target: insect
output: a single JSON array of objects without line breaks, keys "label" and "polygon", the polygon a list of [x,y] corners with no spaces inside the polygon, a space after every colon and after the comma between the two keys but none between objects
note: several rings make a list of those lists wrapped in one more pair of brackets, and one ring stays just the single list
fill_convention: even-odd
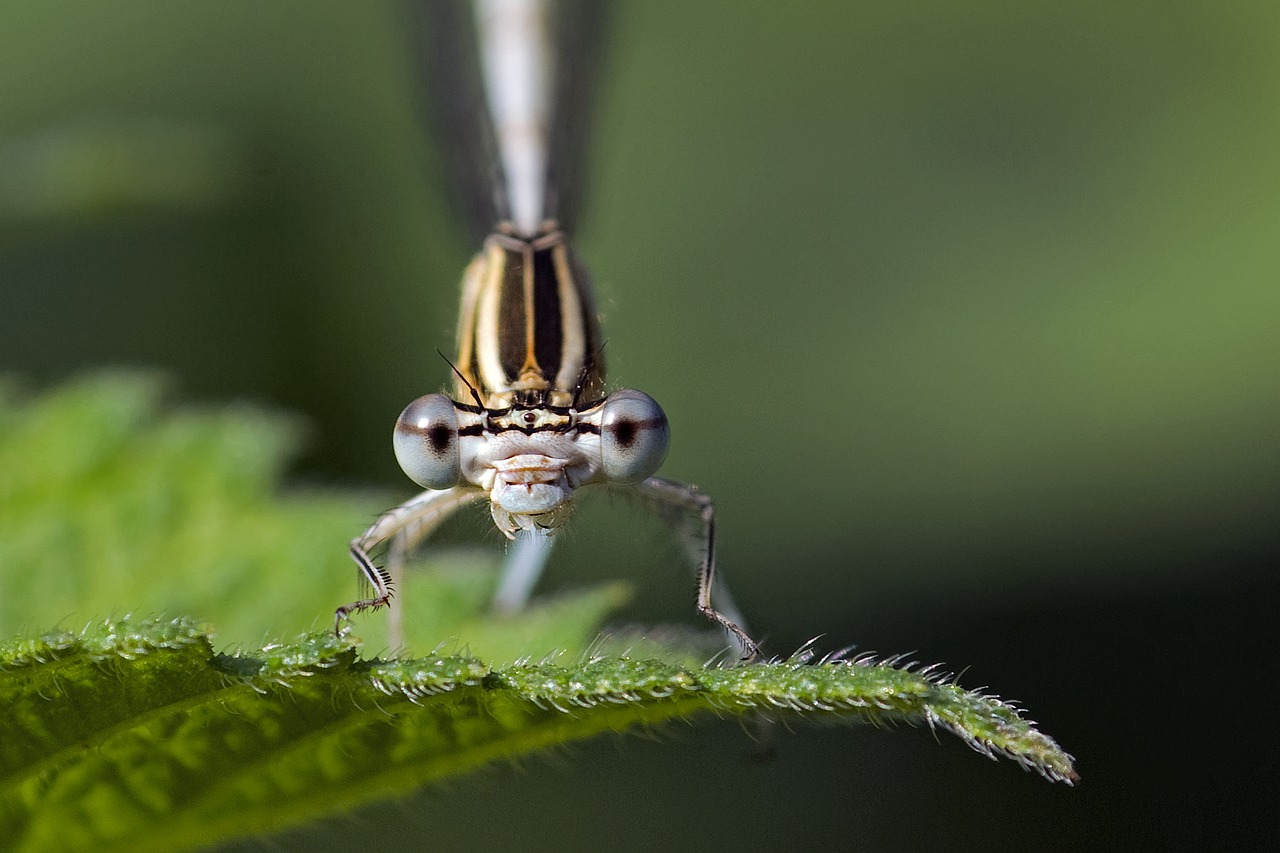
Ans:
[{"label": "insect", "polygon": [[564,171],[549,156],[556,147],[550,133],[557,110],[549,81],[555,66],[547,4],[538,0],[481,0],[476,5],[482,71],[498,166],[485,171],[502,177],[489,194],[496,201],[493,229],[463,275],[454,393],[421,395],[404,409],[394,428],[393,447],[402,470],[426,491],[381,516],[349,546],[353,558],[372,588],[372,595],[336,609],[339,633],[350,614],[390,605],[393,597],[392,573],[376,565],[370,554],[388,542],[393,563],[434,531],[446,518],[467,504],[487,499],[495,526],[509,538],[535,542],[559,529],[570,516],[578,490],[599,487],[632,492],[654,509],[691,529],[686,545],[696,565],[696,610],[723,628],[745,661],[759,653],[715,575],[715,515],[711,498],[689,486],[655,476],[669,450],[670,426],[661,406],[646,393],[628,388],[607,392],[600,326],[589,280],[556,215],[551,179]]}]

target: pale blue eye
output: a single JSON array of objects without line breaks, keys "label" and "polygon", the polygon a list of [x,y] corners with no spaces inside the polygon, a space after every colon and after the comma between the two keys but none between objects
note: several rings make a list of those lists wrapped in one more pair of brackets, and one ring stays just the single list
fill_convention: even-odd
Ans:
[{"label": "pale blue eye", "polygon": [[640,391],[624,389],[610,395],[604,402],[600,430],[603,471],[609,480],[618,483],[637,483],[656,473],[667,455],[670,437],[669,425],[664,412],[654,399]]},{"label": "pale blue eye", "polygon": [[432,489],[445,489],[457,484],[461,473],[457,414],[452,400],[441,394],[429,394],[416,399],[405,408],[396,424],[393,437],[395,455],[401,467],[410,478],[421,486]]}]

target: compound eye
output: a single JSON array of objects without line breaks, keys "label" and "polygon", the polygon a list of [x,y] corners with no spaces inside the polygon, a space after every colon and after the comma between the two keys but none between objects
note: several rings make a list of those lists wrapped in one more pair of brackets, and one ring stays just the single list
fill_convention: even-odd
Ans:
[{"label": "compound eye", "polygon": [[625,389],[611,394],[604,402],[600,429],[603,471],[609,480],[620,483],[637,483],[656,473],[668,453],[670,434],[668,421],[662,409],[654,399],[640,391]]},{"label": "compound eye", "polygon": [[408,405],[400,415],[394,430],[393,443],[396,457],[401,467],[410,478],[421,486],[432,489],[445,489],[457,484],[461,476],[457,413],[452,400],[441,394],[430,394],[418,398]]}]

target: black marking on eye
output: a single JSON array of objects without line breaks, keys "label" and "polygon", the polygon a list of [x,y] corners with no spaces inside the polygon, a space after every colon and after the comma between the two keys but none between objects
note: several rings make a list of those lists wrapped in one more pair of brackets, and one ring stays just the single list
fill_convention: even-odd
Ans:
[{"label": "black marking on eye", "polygon": [[454,431],[447,424],[435,424],[426,429],[426,438],[434,455],[442,456],[452,447]]},{"label": "black marking on eye", "polygon": [[609,425],[611,436],[624,449],[630,448],[636,441],[639,430],[638,422],[629,418],[620,418]]}]

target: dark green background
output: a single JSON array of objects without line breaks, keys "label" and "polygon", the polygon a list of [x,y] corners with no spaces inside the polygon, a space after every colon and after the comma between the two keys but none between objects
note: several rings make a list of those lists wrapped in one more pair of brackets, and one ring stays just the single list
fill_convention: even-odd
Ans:
[{"label": "dark green background", "polygon": [[[278,839],[283,849],[1172,849],[1265,849],[1276,840],[1274,625],[1280,484],[1280,6],[1266,2],[937,2],[893,3],[626,3],[616,10],[578,246],[598,280],[613,381],[652,392],[672,417],[676,443],[664,473],[703,485],[719,502],[723,569],[769,650],[783,654],[810,637],[968,667],[962,682],[1019,699],[1079,760],[1085,784],[1071,791],[978,759],[952,738],[821,728],[783,736],[775,763],[748,763],[749,741],[733,725],[664,730],[659,743],[611,739],[518,769],[504,768]],[[452,349],[456,281],[472,247],[449,221],[439,158],[423,132],[400,6],[329,3],[20,3],[0,7],[0,368],[42,384],[97,365],[160,366],[174,373],[184,400],[250,399],[305,412],[314,428],[294,481],[407,490],[389,451],[390,425],[406,401],[448,381],[435,348]],[[547,589],[621,573],[638,585],[633,619],[692,622],[689,583],[659,527],[606,502],[585,506],[547,578]]]}]

